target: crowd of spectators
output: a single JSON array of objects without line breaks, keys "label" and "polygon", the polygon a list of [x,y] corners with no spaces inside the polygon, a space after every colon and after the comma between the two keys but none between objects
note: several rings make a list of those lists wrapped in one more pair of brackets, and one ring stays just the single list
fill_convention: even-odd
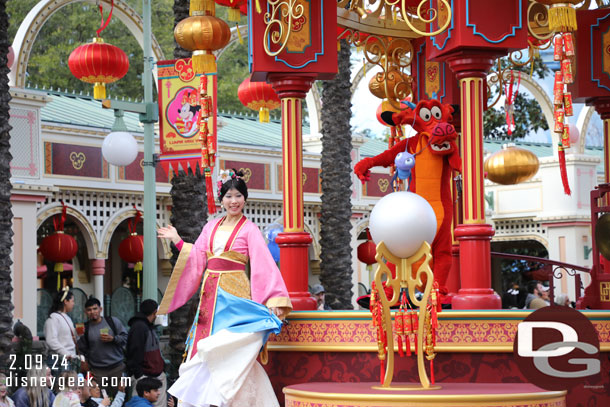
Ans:
[{"label": "crowd of spectators", "polygon": [[29,369],[26,376],[20,379],[16,390],[10,395],[9,377],[0,374],[0,407],[123,407],[174,407],[174,399],[167,396],[167,381],[164,371],[165,365],[160,349],[158,336],[154,325],[158,307],[157,301],[145,300],[140,305],[140,310],[128,321],[128,330],[118,318],[103,315],[103,309],[99,300],[91,296],[85,303],[85,311],[88,320],[84,325],[84,330],[79,337],[73,322],[68,314],[74,307],[74,294],[68,289],[58,292],[44,326],[45,342],[48,348],[48,356],[44,365],[37,364]]}]

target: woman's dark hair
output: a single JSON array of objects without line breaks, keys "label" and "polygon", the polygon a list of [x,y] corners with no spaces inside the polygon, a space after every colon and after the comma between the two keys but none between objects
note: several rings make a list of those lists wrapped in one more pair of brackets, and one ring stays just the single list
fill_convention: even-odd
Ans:
[{"label": "woman's dark hair", "polygon": [[[54,298],[52,305],[50,309],[49,314],[50,315],[55,312],[63,311],[64,305],[64,301],[67,301],[71,299],[74,295],[72,291],[68,291],[67,294],[63,291],[59,291]],[[64,295],[65,294],[65,298],[61,299]]]},{"label": "woman's dark hair", "polygon": [[243,179],[244,175],[242,171],[238,171],[233,169],[235,176],[223,183],[220,189],[219,197],[219,201],[222,202],[222,200],[228,191],[232,189],[236,189],[238,191],[243,195],[246,201],[248,197],[248,192],[247,188],[246,183]]}]

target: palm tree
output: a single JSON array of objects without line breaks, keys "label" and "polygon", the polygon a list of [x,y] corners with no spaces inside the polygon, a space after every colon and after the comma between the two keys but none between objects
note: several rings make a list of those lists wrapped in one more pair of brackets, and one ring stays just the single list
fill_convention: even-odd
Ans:
[{"label": "palm tree", "polygon": [[7,31],[9,22],[6,10],[6,0],[0,0],[0,370],[5,370],[8,365],[8,358],[12,348],[12,312],[13,308],[12,299],[11,261],[10,256],[12,245],[12,214],[10,198],[11,197],[10,166],[11,159],[10,148],[9,102],[11,98],[9,91],[8,76],[9,70],[7,66],[9,45]]},{"label": "palm tree", "polygon": [[323,82],[321,118],[322,122],[321,130],[322,134],[321,183],[322,190],[321,225],[321,275],[320,280],[326,291],[326,302],[334,309],[353,309],[351,301],[352,292],[351,227],[350,219],[352,214],[351,207],[351,131],[350,124],[351,112],[350,51],[348,43],[341,39],[341,47],[338,56],[338,73],[335,80]]},{"label": "palm tree", "polygon": [[[194,243],[207,221],[207,208],[205,178],[198,167],[194,173],[190,168],[188,172],[180,171],[171,180],[172,213],[170,221],[185,242]],[[192,299],[182,307],[171,313],[170,318],[170,334],[169,341],[170,349],[169,356],[172,366],[170,377],[177,377],[177,370],[182,360],[182,356],[185,348],[185,342],[187,334],[195,314],[194,312],[197,302]],[[189,0],[174,0],[174,26],[183,19],[189,17]],[[190,52],[176,45],[174,51],[174,58],[187,58],[191,56]],[[173,255],[171,261],[173,265],[177,259],[178,251],[172,245]]]}]

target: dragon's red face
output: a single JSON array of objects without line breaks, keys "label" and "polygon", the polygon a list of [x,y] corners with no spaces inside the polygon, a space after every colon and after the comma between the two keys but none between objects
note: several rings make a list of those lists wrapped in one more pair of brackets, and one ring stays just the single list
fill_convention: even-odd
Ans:
[{"label": "dragon's red face", "polygon": [[452,124],[451,126],[453,108],[450,104],[442,104],[437,100],[433,99],[431,100],[423,100],[418,103],[414,109],[410,109],[397,113],[392,116],[392,121],[397,125],[411,125],[418,132],[418,136],[427,138],[431,152],[436,155],[449,155],[457,151],[457,146],[455,142],[457,138],[457,134]]}]

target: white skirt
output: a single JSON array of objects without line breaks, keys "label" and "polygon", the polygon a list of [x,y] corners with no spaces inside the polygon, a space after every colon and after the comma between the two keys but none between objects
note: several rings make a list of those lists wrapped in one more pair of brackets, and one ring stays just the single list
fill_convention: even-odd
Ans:
[{"label": "white skirt", "polygon": [[212,405],[220,407],[280,407],[268,377],[261,365],[255,360],[263,345],[264,332],[246,333],[233,333],[226,330],[222,330],[197,342],[197,354],[188,361],[180,366],[178,379],[168,391],[179,400],[179,407],[208,407]]}]

